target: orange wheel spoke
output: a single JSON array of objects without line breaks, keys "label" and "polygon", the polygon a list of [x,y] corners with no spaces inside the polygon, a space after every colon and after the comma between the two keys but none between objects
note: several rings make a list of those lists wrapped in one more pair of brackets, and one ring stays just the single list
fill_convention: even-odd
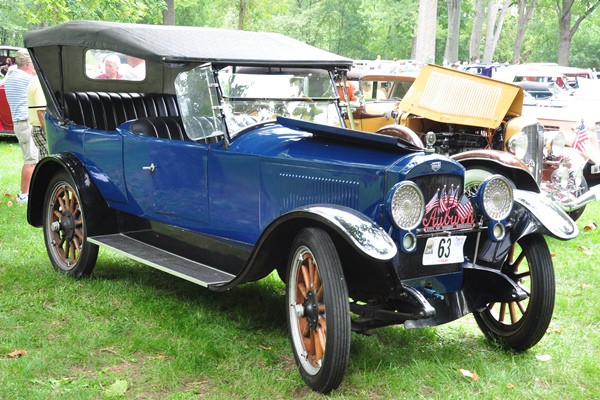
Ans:
[{"label": "orange wheel spoke", "polygon": [[516,306],[515,302],[511,302],[509,305],[511,323],[514,324],[518,321],[517,311],[516,310]]},{"label": "orange wheel spoke", "polygon": [[523,252],[521,252],[515,261],[511,264],[514,268],[514,271],[518,271],[519,267],[521,263],[525,257],[525,253]]},{"label": "orange wheel spoke", "polygon": [[315,268],[314,261],[311,257],[309,260],[308,258],[308,280],[307,284],[310,289],[314,289],[315,275]]},{"label": "orange wheel spoke", "polygon": [[303,264],[301,267],[302,276],[305,284],[306,285],[308,289],[310,289],[310,285],[311,283],[309,277],[308,268],[307,266]]},{"label": "orange wheel spoke", "polygon": [[316,294],[317,301],[321,302],[323,301],[324,289],[322,286],[320,286]]},{"label": "orange wheel spoke", "polygon": [[499,322],[503,322],[506,314],[506,303],[501,303],[500,309],[499,311],[498,320]]},{"label": "orange wheel spoke", "polygon": [[326,342],[322,341],[322,337],[319,329],[317,327],[317,331],[314,333],[315,343],[315,353],[316,359],[315,361],[321,360],[323,358],[324,352],[325,343]]}]

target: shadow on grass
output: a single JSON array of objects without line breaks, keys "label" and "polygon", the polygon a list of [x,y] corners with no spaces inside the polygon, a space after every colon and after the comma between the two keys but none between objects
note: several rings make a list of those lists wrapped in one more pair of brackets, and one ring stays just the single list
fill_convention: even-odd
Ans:
[{"label": "shadow on grass", "polygon": [[271,331],[285,329],[284,285],[280,282],[275,282],[274,278],[267,278],[260,281],[243,284],[225,292],[215,292],[201,286],[145,265],[122,258],[118,260],[99,257],[97,265],[90,279],[117,281],[130,285],[142,286],[146,289],[150,289],[161,297],[169,296],[169,301],[181,302],[182,307],[191,308],[200,307],[209,311],[218,311],[221,317],[234,321],[248,320],[248,316],[252,316],[253,325]]},{"label": "shadow on grass", "polygon": [[[101,257],[91,279],[107,281],[118,281],[126,287],[132,286],[143,287],[147,296],[156,297],[170,303],[169,307],[185,309],[187,313],[200,310],[205,316],[200,323],[226,324],[239,331],[240,335],[255,346],[260,345],[252,342],[259,339],[251,334],[260,331],[263,336],[279,343],[282,349],[287,340],[286,311],[284,301],[284,284],[273,277],[242,285],[225,292],[214,292],[182,279],[126,259]],[[463,362],[465,356],[474,352],[486,357],[509,360],[513,355],[487,343],[479,332],[465,331],[459,326],[451,329],[441,327],[412,329],[406,329],[401,326],[395,326],[372,330],[373,335],[369,337],[353,333],[351,351],[351,370],[362,373],[366,370],[376,370],[382,365],[425,363],[454,369]],[[168,316],[176,320],[179,314],[175,313]],[[183,327],[181,334],[185,335],[189,332]],[[287,352],[284,357],[291,356],[291,352]],[[216,317],[213,321],[209,315]]]}]

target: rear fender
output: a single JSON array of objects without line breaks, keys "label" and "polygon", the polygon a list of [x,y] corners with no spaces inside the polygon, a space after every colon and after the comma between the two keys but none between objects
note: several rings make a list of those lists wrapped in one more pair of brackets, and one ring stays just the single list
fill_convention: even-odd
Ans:
[{"label": "rear fender", "polygon": [[75,155],[69,153],[53,154],[41,160],[37,165],[34,171],[30,185],[30,193],[27,214],[27,219],[29,224],[36,227],[42,227],[45,207],[44,201],[49,182],[53,175],[61,171],[67,172],[74,181],[80,196],[80,202],[86,209],[91,211],[86,214],[87,231],[89,236],[117,232],[117,224],[113,213],[105,202],[83,164]]}]

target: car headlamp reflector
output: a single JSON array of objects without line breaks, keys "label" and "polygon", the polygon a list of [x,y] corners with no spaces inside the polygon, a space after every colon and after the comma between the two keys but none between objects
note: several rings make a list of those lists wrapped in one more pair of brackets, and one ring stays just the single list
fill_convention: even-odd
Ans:
[{"label": "car headlamp reflector", "polygon": [[485,179],[481,185],[477,194],[477,204],[481,211],[491,220],[500,221],[506,219],[512,210],[513,206],[513,189],[511,183],[505,178],[499,175],[493,175],[490,177]]},{"label": "car headlamp reflector", "polygon": [[519,133],[513,136],[508,140],[507,145],[507,150],[511,153],[515,155],[518,159],[523,160],[527,153],[528,143],[528,139],[527,135],[523,132],[519,132]]},{"label": "car headlamp reflector", "polygon": [[390,214],[395,225],[399,228],[407,231],[416,228],[420,223],[424,215],[424,197],[422,192],[414,182],[409,181],[405,181],[395,185],[391,193],[390,199],[388,203]]}]

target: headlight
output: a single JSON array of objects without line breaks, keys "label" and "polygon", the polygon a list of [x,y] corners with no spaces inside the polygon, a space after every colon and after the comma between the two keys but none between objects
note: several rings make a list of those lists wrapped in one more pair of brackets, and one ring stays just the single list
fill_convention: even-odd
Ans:
[{"label": "headlight", "polygon": [[544,135],[544,156],[549,157],[551,156],[555,158],[562,156],[564,151],[565,143],[565,134],[561,131],[557,131],[551,132],[547,131]]},{"label": "headlight", "polygon": [[408,231],[417,227],[423,219],[424,213],[424,197],[421,191],[416,184],[410,181],[404,181],[395,185],[391,192],[388,203],[389,211],[393,221],[397,228]]},{"label": "headlight", "polygon": [[527,153],[528,143],[528,138],[526,134],[522,132],[520,132],[515,135],[511,137],[508,141],[506,145],[509,152],[515,155],[518,159],[523,160]]},{"label": "headlight", "polygon": [[488,219],[496,221],[501,221],[507,218],[511,211],[513,206],[513,191],[511,183],[505,178],[499,175],[493,175],[484,180],[480,187],[476,196],[476,202],[478,207]]}]

